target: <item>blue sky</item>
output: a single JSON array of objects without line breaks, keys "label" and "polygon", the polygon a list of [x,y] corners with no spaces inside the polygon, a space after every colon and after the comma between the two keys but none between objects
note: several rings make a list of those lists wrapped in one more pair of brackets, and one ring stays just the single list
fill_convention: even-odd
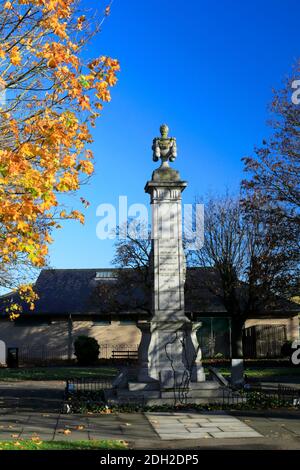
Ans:
[{"label": "blue sky", "polygon": [[[140,203],[148,204],[148,195],[144,194],[144,187],[156,165],[152,162],[151,145],[161,123],[167,122],[178,143],[178,159],[174,165],[189,184],[184,194],[184,202],[192,202],[195,196],[211,192],[236,191],[243,176],[242,156],[253,154],[253,147],[260,144],[267,132],[266,121],[268,117],[267,106],[271,99],[273,87],[279,87],[282,79],[288,74],[299,55],[299,30],[300,0],[218,0],[214,2],[207,0],[114,0],[111,15],[105,23],[102,32],[89,47],[89,56],[108,55],[118,58],[121,64],[118,84],[112,91],[112,102],[107,104],[95,130],[93,148],[96,158],[96,173],[88,185],[81,190],[79,195],[89,200],[92,205],[85,211],[86,221],[85,227],[74,221],[64,223],[64,228],[54,234],[55,241],[50,248],[50,265],[57,268],[109,267],[113,254],[113,242],[96,239],[96,226],[99,219],[96,215],[96,207],[102,203],[118,204],[118,195],[127,195],[129,204]],[[89,8],[94,4],[106,6],[106,2],[85,0]],[[76,207],[76,199],[70,198],[69,202]]]}]

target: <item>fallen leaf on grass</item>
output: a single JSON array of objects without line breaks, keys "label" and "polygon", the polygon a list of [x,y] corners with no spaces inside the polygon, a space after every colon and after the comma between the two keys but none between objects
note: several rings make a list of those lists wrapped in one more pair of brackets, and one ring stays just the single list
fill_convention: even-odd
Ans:
[{"label": "fallen leaf on grass", "polygon": [[119,440],[120,444],[121,444],[125,446],[128,446],[130,444],[126,441],[121,440],[120,442]]},{"label": "fallen leaf on grass", "polygon": [[71,432],[71,430],[67,429],[61,429],[57,431],[57,433],[69,435],[68,434],[72,433]]}]

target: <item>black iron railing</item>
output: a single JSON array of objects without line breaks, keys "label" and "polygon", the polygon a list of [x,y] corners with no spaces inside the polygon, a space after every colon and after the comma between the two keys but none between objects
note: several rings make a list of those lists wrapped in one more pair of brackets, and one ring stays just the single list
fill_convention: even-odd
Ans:
[{"label": "black iron railing", "polygon": [[276,388],[264,389],[261,387],[257,387],[254,389],[238,391],[234,391],[229,388],[223,388],[222,405],[225,407],[229,405],[238,405],[242,403],[247,403],[249,407],[253,406],[253,408],[260,407],[268,408],[269,407],[291,406],[300,408],[300,389],[295,388],[279,384]]},{"label": "black iron railing", "polygon": [[73,394],[80,393],[85,393],[96,392],[108,389],[112,387],[112,379],[102,378],[74,378],[66,380],[66,384],[65,393],[67,397]]}]

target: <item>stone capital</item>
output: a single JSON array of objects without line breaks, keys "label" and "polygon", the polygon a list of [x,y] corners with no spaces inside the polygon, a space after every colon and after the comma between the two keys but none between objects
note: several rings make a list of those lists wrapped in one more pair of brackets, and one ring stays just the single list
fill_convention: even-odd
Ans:
[{"label": "stone capital", "polygon": [[148,181],[145,186],[145,192],[149,194],[153,194],[152,193],[155,188],[168,189],[180,189],[182,193],[187,186],[187,182],[182,180],[174,181],[153,181],[153,178],[152,180]]}]

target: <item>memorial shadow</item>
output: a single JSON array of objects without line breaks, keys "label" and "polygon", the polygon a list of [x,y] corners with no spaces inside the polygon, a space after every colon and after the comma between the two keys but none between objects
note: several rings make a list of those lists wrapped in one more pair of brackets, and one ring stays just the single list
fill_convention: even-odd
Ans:
[{"label": "memorial shadow", "polygon": [[294,409],[295,410],[276,409],[278,410],[246,410],[230,411],[231,415],[241,418],[245,417],[246,418],[263,418],[267,419],[270,418],[275,419],[298,420],[300,423],[300,410]]},{"label": "memorial shadow", "polygon": [[12,387],[0,387],[0,410],[7,409],[25,411],[58,412],[61,410],[64,394],[63,388],[41,388],[38,384],[22,385],[17,385],[17,384]]}]

